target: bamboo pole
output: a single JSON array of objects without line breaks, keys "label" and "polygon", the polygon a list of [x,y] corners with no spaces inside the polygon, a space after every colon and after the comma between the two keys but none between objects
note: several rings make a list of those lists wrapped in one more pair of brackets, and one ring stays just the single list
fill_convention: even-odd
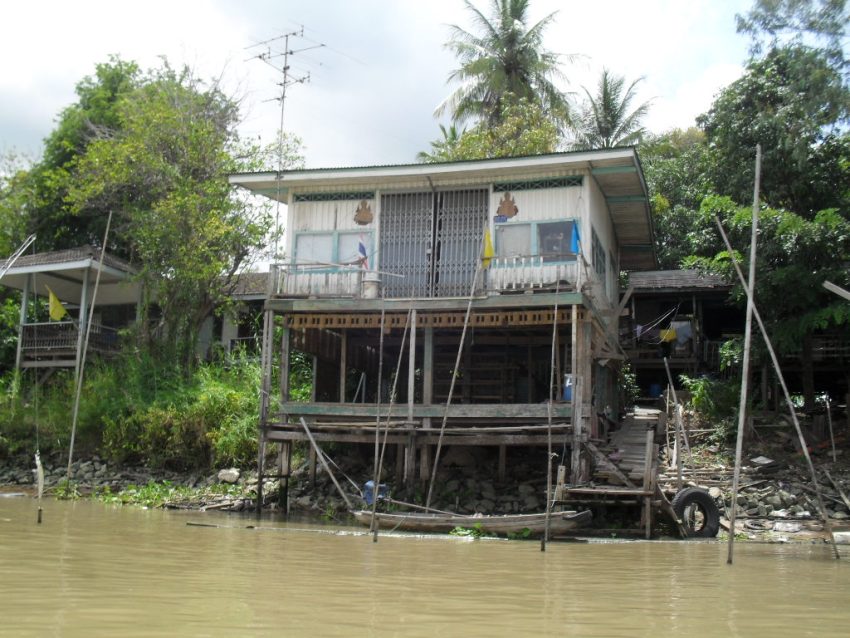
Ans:
[{"label": "bamboo pole", "polygon": [[664,363],[668,379],[669,386],[674,400],[674,424],[675,431],[674,454],[676,462],[677,472],[677,490],[681,489],[683,485],[683,464],[682,459],[684,444],[684,436],[679,409],[679,404],[667,358],[663,358]]},{"label": "bamboo pole", "polygon": [[745,335],[742,370],[741,392],[739,401],[738,424],[736,442],[735,466],[733,478],[728,549],[727,564],[732,564],[737,508],[737,500],[742,459],[743,439],[746,422],[750,371],[750,355],[752,331],[752,320],[754,304],[754,290],[757,243],[761,157],[761,145],[756,145],[756,152],[754,190],[752,212],[749,276],[745,286],[747,293],[747,303],[745,325]]},{"label": "bamboo pole", "polygon": [[834,435],[832,419],[831,414],[831,407],[830,400],[827,394],[825,401],[826,405],[827,419],[831,443],[832,455],[833,462],[837,462],[837,456],[836,452]]},{"label": "bamboo pole", "polygon": [[554,306],[551,353],[550,366],[549,397],[547,409],[547,485],[544,533],[541,542],[541,551],[545,551],[549,539],[552,502],[552,435],[553,407],[555,380],[555,366],[557,342],[558,310],[557,297],[560,282],[559,279],[556,283],[556,302]]},{"label": "bamboo pole", "polygon": [[455,363],[453,370],[444,413],[442,419],[440,431],[435,451],[431,475],[429,481],[429,488],[427,493],[425,507],[430,507],[434,484],[440,457],[443,439],[447,423],[449,407],[452,400],[458,372],[462,356],[463,348],[467,332],[473,304],[478,277],[482,270],[482,266],[483,250],[481,259],[480,257],[474,274],[466,311]]},{"label": "bamboo pole", "polygon": [[[379,478],[380,434],[380,412],[382,388],[382,376],[384,344],[385,311],[383,295],[382,295],[381,322],[379,340],[379,353],[376,396],[376,421],[375,430],[374,455],[373,490],[377,490]],[[377,492],[373,492],[373,507],[372,518],[370,524],[370,532],[375,534],[372,542],[377,542],[377,526],[375,517],[377,504]]]},{"label": "bamboo pole", "polygon": [[[96,278],[89,311],[89,316],[86,323],[86,327],[78,373],[76,377],[75,399],[73,408],[71,438],[70,437],[67,473],[67,480],[70,484],[76,428],[78,421],[80,398],[83,381],[83,376],[93,316],[100,279],[103,268],[105,251],[112,218],[112,210],[110,210],[108,216],[101,249],[100,262]],[[84,281],[88,280],[88,275]]]},{"label": "bamboo pole", "polygon": [[330,467],[328,464],[324,454],[312,435],[304,417],[300,417],[301,424],[305,432],[323,467],[330,477],[334,485],[346,504],[349,510],[354,509],[347,495],[342,489]]},{"label": "bamboo pole", "polygon": [[[408,313],[397,362],[396,370],[393,381],[393,386],[391,390],[384,431],[384,436],[377,462],[376,477],[373,484],[373,490],[372,517],[370,523],[371,530],[373,534],[373,542],[377,542],[378,536],[378,526],[376,516],[378,493],[383,466],[383,462],[386,449],[391,419],[392,409],[394,407],[397,388],[397,383],[400,376],[401,365],[405,348],[405,343],[409,329],[413,319],[412,315],[415,311],[411,309]],[[380,436],[380,419],[376,428],[376,438]]]},{"label": "bamboo pole", "polygon": [[[833,551],[836,559],[840,557],[835,541],[831,523],[827,514],[822,495],[819,488],[816,472],[792,401],[776,354],[757,307],[753,303],[753,316],[756,320],[769,354],[786,401],[801,447],[803,454],[808,466],[823,522],[832,542]],[[731,260],[740,281],[748,293],[743,275],[728,238],[717,216],[715,221],[729,254]]]}]

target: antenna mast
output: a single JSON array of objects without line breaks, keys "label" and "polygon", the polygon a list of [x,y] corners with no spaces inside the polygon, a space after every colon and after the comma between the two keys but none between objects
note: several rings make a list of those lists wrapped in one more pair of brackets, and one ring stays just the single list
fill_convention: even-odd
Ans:
[{"label": "antenna mast", "polygon": [[[281,175],[284,168],[284,118],[287,89],[290,85],[306,83],[310,81],[310,72],[298,77],[291,75],[290,56],[308,50],[324,47],[323,43],[297,49],[290,49],[290,38],[304,38],[304,29],[303,24],[299,30],[286,33],[248,47],[266,46],[266,50],[250,59],[258,59],[272,67],[282,75],[282,80],[278,84],[280,88],[280,96],[271,98],[280,102],[280,117],[277,154],[278,158],[275,222],[275,236],[273,260],[275,264],[280,261],[279,246],[280,234]],[[271,43],[283,40],[283,51],[276,51],[271,48]],[[282,57],[283,61],[281,66],[276,65],[273,60]]]}]

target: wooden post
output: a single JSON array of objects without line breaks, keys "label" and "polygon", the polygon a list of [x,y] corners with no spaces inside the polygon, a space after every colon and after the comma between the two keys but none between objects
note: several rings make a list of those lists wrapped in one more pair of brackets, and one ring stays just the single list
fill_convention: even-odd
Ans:
[{"label": "wooden post", "polygon": [[[290,441],[280,442],[279,465],[279,493],[278,497],[279,505],[284,513],[288,513],[289,508],[288,497],[289,479],[291,472],[292,443]],[[289,402],[290,398],[290,377],[291,329],[285,326],[282,328],[281,345],[279,391],[281,403]],[[262,477],[258,475],[258,490],[262,489],[260,483]],[[284,415],[284,423],[289,423],[289,417]]]},{"label": "wooden post", "polygon": [[646,433],[645,456],[645,463],[643,480],[644,500],[644,512],[645,534],[646,539],[651,538],[652,516],[652,483],[653,479],[652,474],[653,467],[654,435],[654,428],[647,428]]},{"label": "wooden post", "polygon": [[571,371],[573,384],[572,388],[571,411],[571,417],[573,429],[570,470],[570,482],[573,486],[578,485],[581,476],[580,465],[580,453],[582,422],[581,406],[582,402],[580,398],[583,380],[577,373],[579,364],[580,336],[579,330],[578,307],[573,304],[572,311],[572,354]]},{"label": "wooden post", "polygon": [[678,399],[675,390],[667,358],[663,358],[670,388],[670,392],[674,400],[674,413],[675,431],[674,454],[677,470],[677,489],[682,489],[683,483],[683,471],[682,452],[685,439],[684,434],[679,407]]},{"label": "wooden post", "polygon": [[317,467],[317,455],[315,450],[312,446],[309,450],[308,459],[308,475],[311,488],[315,488],[316,483]]},{"label": "wooden post", "polygon": [[[408,410],[407,421],[410,426],[414,426],[415,387],[416,357],[416,337],[417,309],[411,309],[409,318],[410,324],[409,329],[410,335],[408,355],[408,369],[407,398]],[[405,460],[404,483],[408,487],[412,485],[415,479],[416,454],[415,437],[415,432],[410,438],[405,450]]]},{"label": "wooden post", "polygon": [[86,328],[89,301],[88,298],[88,293],[90,274],[90,268],[86,268],[83,277],[81,295],[79,309],[77,346],[76,347],[75,374],[75,379],[78,379],[80,375],[80,368],[83,358],[82,354],[84,345],[84,339]]},{"label": "wooden post", "polygon": [[749,387],[750,365],[750,354],[752,331],[752,321],[754,302],[753,298],[755,281],[755,277],[759,204],[760,173],[761,167],[761,147],[757,145],[756,150],[754,192],[752,212],[750,258],[748,279],[746,283],[747,299],[747,306],[745,318],[745,335],[742,368],[742,382],[739,402],[738,425],[736,443],[736,450],[731,499],[731,509],[729,519],[729,532],[727,564],[732,564],[737,508],[737,500],[742,458],[742,451],[745,428]]},{"label": "wooden post", "polygon": [[827,393],[826,398],[826,403],[827,421],[828,425],[831,444],[833,462],[836,462],[837,460],[834,435],[833,430],[833,426],[831,414],[831,406],[829,396]]},{"label": "wooden post", "polygon": [[27,274],[25,279],[21,302],[20,317],[18,332],[18,339],[16,355],[16,362],[15,366],[16,370],[20,370],[22,362],[22,355],[24,335],[24,327],[27,321],[29,298],[32,291],[32,284],[33,274]]},{"label": "wooden post", "polygon": [[348,333],[347,329],[341,329],[340,352],[339,387],[339,402],[342,403],[346,402],[346,389],[347,367]]},{"label": "wooden post", "polygon": [[[423,404],[430,405],[433,403],[433,361],[434,331],[432,326],[428,326],[423,329],[424,334],[422,384],[423,382]],[[420,479],[424,481],[428,480],[429,476],[431,461],[431,446],[424,444],[421,447],[420,466]],[[432,420],[430,416],[423,419],[423,429],[428,430],[432,428]]]}]

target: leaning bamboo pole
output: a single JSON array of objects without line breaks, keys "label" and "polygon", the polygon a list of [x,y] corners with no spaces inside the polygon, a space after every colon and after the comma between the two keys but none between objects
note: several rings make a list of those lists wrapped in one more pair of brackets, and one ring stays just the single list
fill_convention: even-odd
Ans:
[{"label": "leaning bamboo pole", "polygon": [[547,409],[547,476],[546,503],[544,532],[541,542],[541,551],[545,551],[549,540],[552,502],[552,430],[555,377],[557,342],[558,310],[557,296],[559,292],[559,279],[555,288],[556,302],[554,306],[550,365],[549,398]]},{"label": "leaning bamboo pole", "polygon": [[730,524],[727,564],[732,564],[735,533],[735,525],[737,510],[737,500],[742,459],[743,439],[746,420],[749,389],[751,338],[752,334],[752,320],[754,304],[758,221],[761,162],[761,146],[757,144],[756,149],[754,189],[752,212],[749,276],[747,282],[743,284],[747,292],[747,303],[745,325],[745,336],[743,356],[741,390],[739,402],[738,423],[736,441],[735,465],[733,479],[731,509],[729,518]]},{"label": "leaning bamboo pole", "polygon": [[375,430],[374,453],[373,492],[374,497],[372,518],[370,522],[370,532],[377,533],[377,526],[375,517],[377,500],[376,495],[377,486],[379,478],[378,474],[379,470],[378,465],[379,461],[380,441],[380,410],[382,395],[382,385],[383,363],[384,346],[385,310],[384,299],[382,293],[381,322],[379,340],[379,352],[376,395],[376,419]]},{"label": "leaning bamboo pole", "polygon": [[[453,396],[456,380],[461,360],[463,349],[468,328],[479,275],[483,270],[485,259],[489,260],[492,255],[487,255],[486,245],[482,244],[472,281],[462,330],[455,363],[453,370],[449,389],[437,444],[435,452],[426,500],[425,507],[430,507],[434,484],[440,457],[441,450],[448,417],[449,410]],[[489,229],[485,223],[485,239],[489,238]]]},{"label": "leaning bamboo pole", "polygon": [[[376,471],[373,486],[372,518],[370,524],[373,534],[373,543],[378,541],[378,526],[376,516],[377,504],[384,457],[387,444],[388,433],[390,426],[392,410],[394,406],[397,388],[397,384],[400,374],[408,332],[410,328],[413,310],[411,309],[408,313],[400,347],[392,388],[390,392],[384,436],[380,449],[380,453],[376,460]],[[376,435],[376,442],[380,436],[380,420],[378,420]],[[378,419],[380,419],[380,410],[378,409]]]},{"label": "leaning bamboo pole", "polygon": [[[816,472],[792,401],[774,349],[757,307],[754,302],[753,307],[753,316],[756,320],[768,351],[792,418],[793,422],[803,454],[811,474],[813,489],[816,495],[821,516],[824,522],[824,527],[827,531],[831,539],[834,553],[836,560],[840,557],[835,541],[831,523],[827,514],[822,495],[819,488]],[[732,263],[740,281],[748,293],[747,286],[738,262],[734,255],[732,247],[718,216],[715,221],[729,254]],[[734,529],[729,531],[734,534]]]},{"label": "leaning bamboo pole", "polygon": [[72,422],[67,471],[67,480],[70,484],[76,428],[78,420],[80,400],[87,352],[98,289],[103,268],[105,252],[112,218],[112,211],[110,209],[101,248],[100,260],[88,315],[79,368],[79,372],[76,379],[75,396],[72,418]]}]

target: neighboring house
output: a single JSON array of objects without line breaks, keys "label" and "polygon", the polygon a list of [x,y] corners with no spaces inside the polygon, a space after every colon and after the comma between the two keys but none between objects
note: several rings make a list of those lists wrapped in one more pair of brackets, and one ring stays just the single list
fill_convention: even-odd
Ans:
[{"label": "neighboring house", "polygon": [[744,319],[742,310],[729,304],[729,293],[732,288],[721,276],[700,273],[694,270],[637,271],[629,275],[630,298],[627,303],[628,314],[620,319],[621,341],[645,397],[657,397],[668,384],[664,362],[666,356],[673,377],[678,386],[678,375],[684,373],[693,376],[703,373],[717,373],[719,369],[719,347],[730,336],[743,334]]},{"label": "neighboring house", "polygon": [[[89,335],[89,351],[103,355],[111,355],[119,349],[118,330],[132,323],[136,317],[136,307],[139,297],[139,286],[133,279],[135,271],[129,263],[106,253],[101,260],[100,250],[89,246],[21,256],[4,275],[1,284],[22,291],[22,299],[16,360],[16,368],[44,368],[79,367],[90,306],[95,303]],[[51,320],[46,307],[39,319],[31,320],[29,308],[36,298],[49,299],[51,291],[66,312],[60,320]],[[94,293],[96,281],[98,286],[96,299]]]},{"label": "neighboring house", "polygon": [[[86,324],[92,302],[95,306],[88,344],[88,353],[109,357],[119,351],[119,331],[132,325],[137,319],[137,307],[141,292],[140,284],[135,278],[136,270],[128,262],[107,253],[101,258],[100,250],[89,246],[20,256],[3,276],[0,285],[19,290],[23,292],[15,366],[19,369],[36,368],[78,368],[86,331]],[[202,359],[213,355],[213,343],[229,354],[237,345],[250,352],[258,352],[262,321],[262,306],[267,294],[269,273],[244,273],[238,277],[232,296],[237,303],[232,312],[220,317],[210,316],[204,324],[199,341],[198,354]],[[60,320],[51,320],[46,304],[34,319],[35,299],[48,300],[51,291],[66,313]],[[0,272],[6,264],[0,261]]]},{"label": "neighboring house", "polygon": [[[390,420],[389,443],[397,446],[405,480],[428,477],[433,451],[445,423],[444,445],[495,446],[499,451],[499,473],[503,474],[507,446],[545,445],[550,414],[557,439],[571,445],[603,435],[605,422],[596,415],[617,413],[617,372],[623,358],[617,337],[619,271],[655,268],[656,264],[647,194],[638,158],[631,147],[531,157],[433,164],[286,171],[232,175],[231,183],[286,203],[286,255],[266,304],[266,326],[277,320],[283,328],[282,344],[267,333],[260,443],[280,442],[283,459],[288,457],[291,442],[306,439],[299,420],[303,417],[320,441],[373,443],[376,420]],[[275,349],[285,371],[293,348],[314,356],[313,400],[307,403],[289,402],[288,375],[283,375],[278,411],[270,409],[271,359]],[[487,268],[480,268],[487,236],[494,249]],[[557,401],[550,411],[547,403],[551,394]],[[462,364],[453,378],[456,359]]]}]

